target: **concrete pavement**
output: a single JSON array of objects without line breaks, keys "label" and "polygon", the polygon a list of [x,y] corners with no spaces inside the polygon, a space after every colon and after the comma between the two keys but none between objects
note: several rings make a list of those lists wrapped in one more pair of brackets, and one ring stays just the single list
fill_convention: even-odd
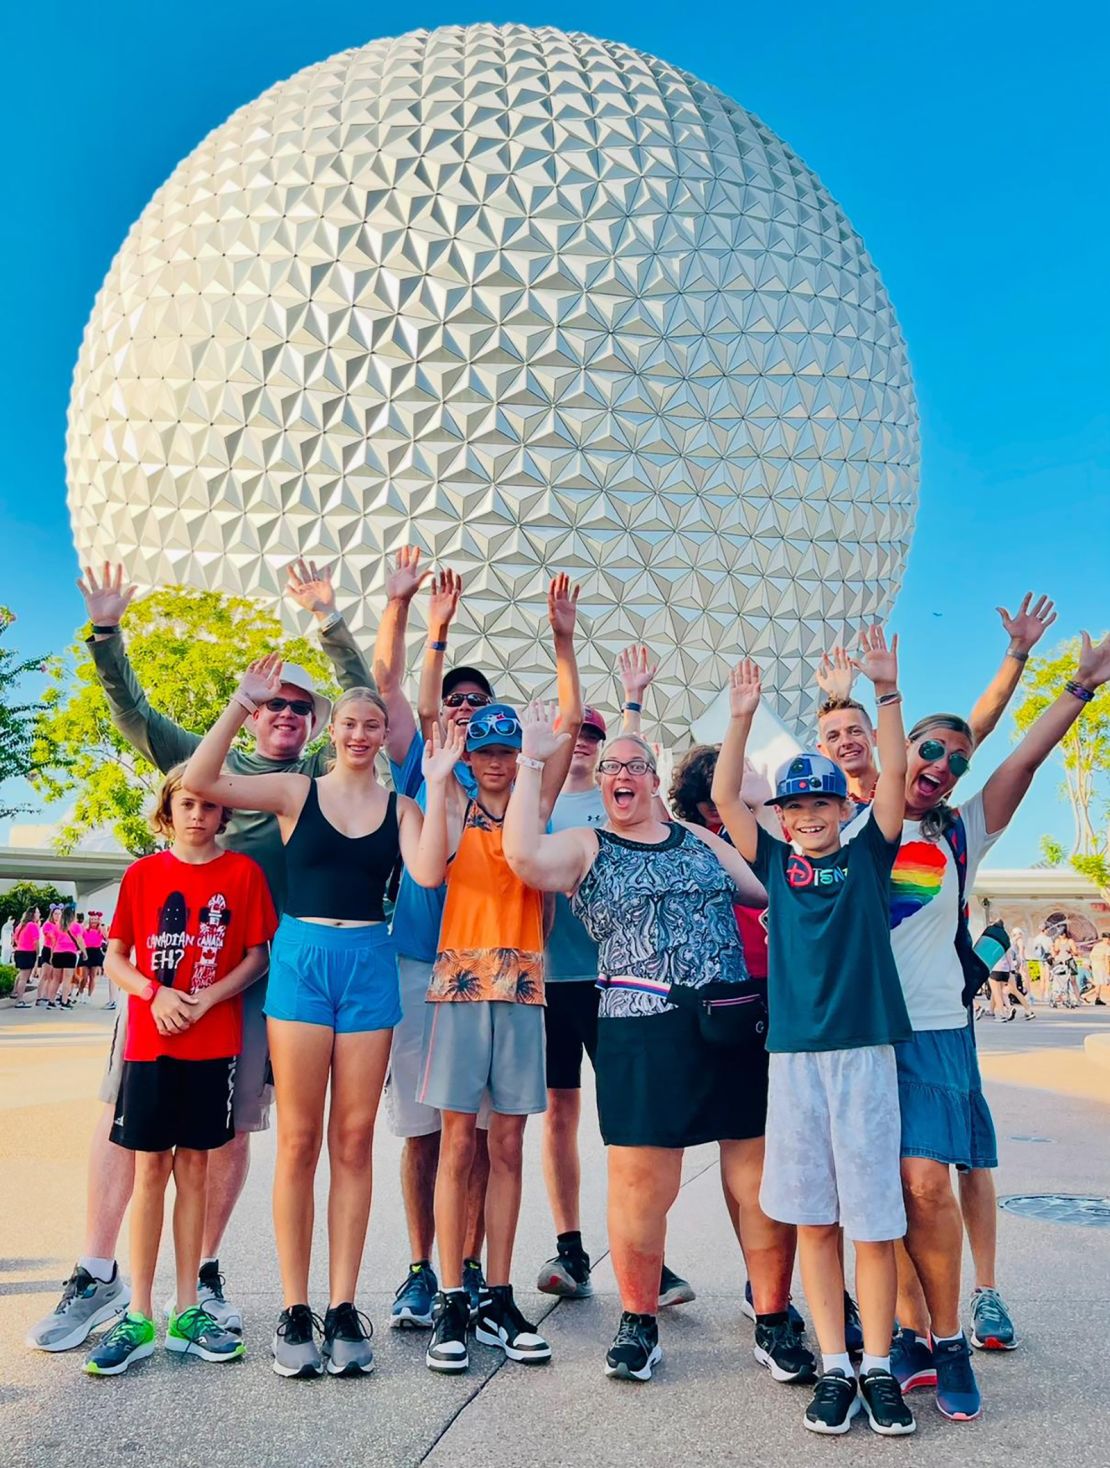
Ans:
[{"label": "concrete pavement", "polygon": [[[594,1125],[584,1124],[584,1235],[597,1263],[593,1301],[556,1305],[528,1289],[553,1244],[538,1164],[539,1123],[531,1125],[516,1272],[524,1308],[542,1319],[556,1354],[545,1368],[502,1364],[499,1354],[475,1345],[470,1375],[462,1379],[436,1378],[422,1365],[426,1336],[387,1330],[389,1303],[408,1260],[397,1182],[398,1145],[382,1125],[376,1144],[377,1193],[359,1303],[375,1322],[378,1371],[366,1381],[286,1382],[271,1373],[267,1345],[279,1303],[268,1206],[273,1137],[257,1139],[252,1176],[221,1260],[235,1298],[245,1306],[248,1358],[224,1368],[158,1354],[122,1379],[93,1381],[80,1373],[81,1351],[51,1357],[22,1348],[25,1327],[50,1308],[79,1248],[85,1149],[98,1106],[94,1098],[110,1017],[86,1008],[67,1015],[0,1010],[0,1341],[5,1352],[0,1401],[0,1463],[100,1468],[106,1458],[163,1463],[333,1465],[337,1459],[384,1465],[471,1463],[498,1465],[658,1464],[693,1460],[793,1468],[828,1453],[842,1463],[869,1462],[894,1452],[906,1464],[939,1464],[965,1457],[979,1468],[1067,1459],[1070,1468],[1110,1464],[1110,1404],[1086,1368],[1104,1356],[1104,1321],[1110,1317],[1110,1230],[1065,1227],[999,1213],[1001,1284],[1024,1339],[1019,1352],[977,1359],[987,1407],[979,1423],[946,1424],[923,1392],[910,1397],[920,1419],[917,1437],[890,1446],[858,1422],[845,1440],[818,1441],[801,1428],[806,1391],[776,1386],[751,1357],[751,1327],[735,1308],[743,1273],[720,1198],[713,1148],[691,1150],[670,1230],[669,1261],[696,1284],[699,1300],[663,1318],[664,1364],[650,1385],[606,1381],[601,1363],[620,1308],[604,1247],[604,1155]],[[1084,1036],[1110,1032],[1110,1010],[1060,1012],[980,1029],[980,1044],[1001,1143],[1000,1193],[1058,1190],[1110,1195],[1110,1073],[1083,1058]],[[312,1299],[324,1308],[323,1237],[319,1226]]]}]

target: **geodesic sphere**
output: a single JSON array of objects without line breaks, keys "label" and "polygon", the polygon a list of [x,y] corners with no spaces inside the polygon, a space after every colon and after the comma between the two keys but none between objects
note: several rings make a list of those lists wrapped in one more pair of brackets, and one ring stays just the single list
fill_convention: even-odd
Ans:
[{"label": "geodesic sphere", "polygon": [[759,659],[777,712],[794,725],[812,710],[811,671],[824,645],[889,609],[900,582],[915,509],[918,450],[915,403],[903,340],[887,295],[861,241],[818,180],[766,126],[712,86],[628,47],[554,30],[471,25],[380,40],[306,68],[236,113],[182,162],[133,226],[96,300],[76,369],[68,432],[69,503],[80,557],[122,559],[142,585],[180,582],[278,600],[287,562],[298,553],[339,562],[340,604],[368,642],[381,610],[386,562],[409,541],[463,573],[466,589],[449,656],[485,667],[510,699],[552,687],[545,607],[546,576],[563,568],[583,583],[580,651],[587,697],[613,708],[612,658],[630,640],[647,642],[662,661],[649,706],[665,739],[681,739],[742,650]]}]

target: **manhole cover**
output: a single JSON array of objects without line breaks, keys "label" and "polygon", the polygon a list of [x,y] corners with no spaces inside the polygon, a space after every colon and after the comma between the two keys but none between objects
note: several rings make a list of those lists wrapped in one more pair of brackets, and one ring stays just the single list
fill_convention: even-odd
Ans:
[{"label": "manhole cover", "polygon": [[1047,1193],[1043,1194],[1010,1195],[1000,1199],[1000,1207],[1026,1217],[1045,1222],[1093,1227],[1110,1227],[1110,1197]]}]

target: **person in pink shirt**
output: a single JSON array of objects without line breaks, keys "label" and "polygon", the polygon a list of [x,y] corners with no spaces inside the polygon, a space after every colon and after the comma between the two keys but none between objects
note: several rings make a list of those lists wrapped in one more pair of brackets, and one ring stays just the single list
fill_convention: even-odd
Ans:
[{"label": "person in pink shirt", "polygon": [[78,962],[84,962],[85,952],[82,929],[76,922],[76,914],[73,905],[67,905],[61,915],[53,945],[53,960],[55,973],[60,977],[61,987],[56,1006],[69,1009],[74,1007],[76,999],[72,992],[77,973]]},{"label": "person in pink shirt", "polygon": [[37,965],[41,938],[40,913],[38,907],[24,911],[13,933],[13,954],[17,975],[13,991],[16,1008],[29,1008],[31,1004],[23,998],[31,973]]},{"label": "person in pink shirt", "polygon": [[45,1003],[48,1008],[57,1006],[57,994],[61,981],[61,974],[55,970],[53,959],[53,948],[59,931],[59,922],[62,912],[62,905],[51,906],[46,920],[42,923],[41,936],[39,991],[38,1003]]}]

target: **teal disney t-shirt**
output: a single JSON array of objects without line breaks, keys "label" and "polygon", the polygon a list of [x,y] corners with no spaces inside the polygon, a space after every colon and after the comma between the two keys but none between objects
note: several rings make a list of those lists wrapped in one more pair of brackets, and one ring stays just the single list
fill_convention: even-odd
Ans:
[{"label": "teal disney t-shirt", "polygon": [[769,1026],[767,1048],[770,1052],[814,1052],[889,1044],[909,1039],[912,1032],[891,947],[889,921],[891,872],[900,844],[888,842],[870,815],[855,839],[825,857],[808,858],[759,827],[757,853],[751,869],[768,891],[769,966],[768,989]]}]

